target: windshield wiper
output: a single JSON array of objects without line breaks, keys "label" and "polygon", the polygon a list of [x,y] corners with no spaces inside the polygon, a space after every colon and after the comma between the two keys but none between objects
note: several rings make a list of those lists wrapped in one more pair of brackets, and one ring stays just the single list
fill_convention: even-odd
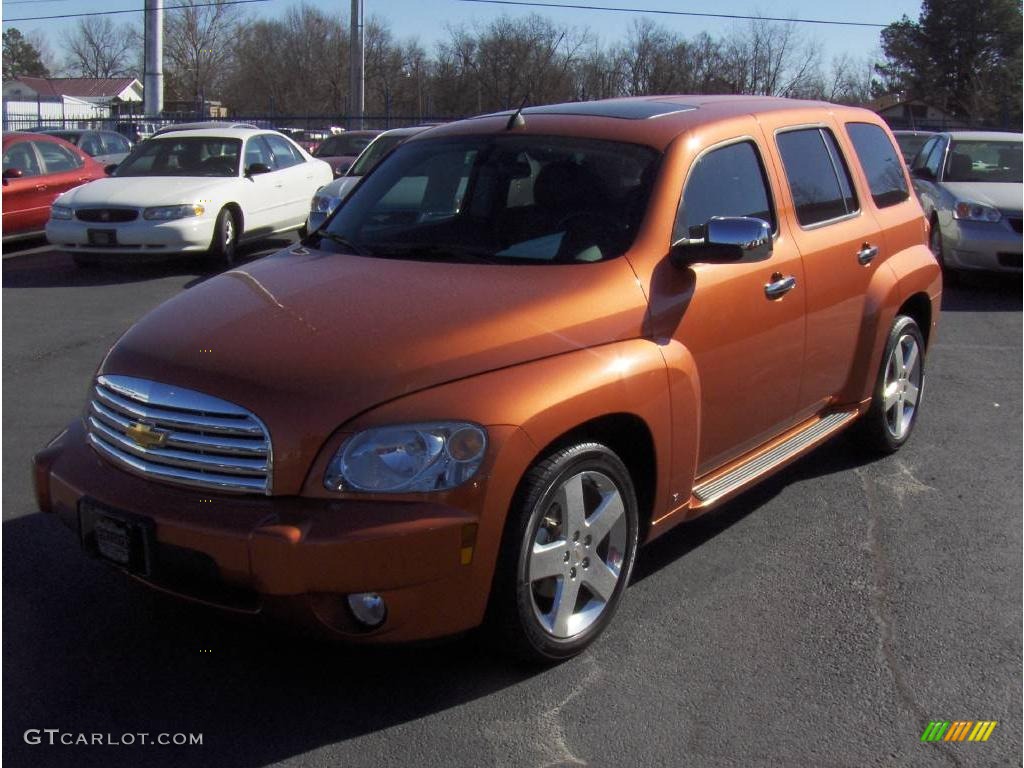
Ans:
[{"label": "windshield wiper", "polygon": [[349,250],[357,255],[364,256],[370,255],[364,248],[345,237],[329,231],[319,230],[314,234],[321,238],[325,238]]}]

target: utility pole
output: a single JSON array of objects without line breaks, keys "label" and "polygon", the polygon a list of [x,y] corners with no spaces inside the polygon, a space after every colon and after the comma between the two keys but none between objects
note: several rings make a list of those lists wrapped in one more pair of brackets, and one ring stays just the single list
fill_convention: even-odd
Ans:
[{"label": "utility pole", "polygon": [[364,49],[363,4],[362,0],[351,0],[350,33],[350,111],[355,117],[355,127],[359,129],[363,128],[363,119],[365,106],[364,87]]},{"label": "utility pole", "polygon": [[148,117],[159,117],[163,110],[163,0],[145,0],[145,19],[144,23],[145,37],[144,65],[144,114]]}]

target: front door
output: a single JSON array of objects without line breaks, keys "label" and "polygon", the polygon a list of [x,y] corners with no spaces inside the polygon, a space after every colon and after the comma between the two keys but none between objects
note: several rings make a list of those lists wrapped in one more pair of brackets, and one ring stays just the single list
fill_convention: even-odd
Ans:
[{"label": "front door", "polygon": [[[713,216],[752,216],[768,222],[773,230],[773,251],[768,259],[750,263],[697,263],[685,268],[663,266],[661,279],[652,284],[651,307],[654,336],[671,335],[693,356],[699,376],[700,404],[697,476],[716,469],[790,427],[794,422],[804,349],[804,276],[800,255],[776,212],[777,188],[763,161],[765,155],[755,122],[749,120],[748,135],[703,151],[690,168],[676,219],[672,242],[702,236],[701,229]],[[769,288],[792,278],[790,290],[780,294]]]}]

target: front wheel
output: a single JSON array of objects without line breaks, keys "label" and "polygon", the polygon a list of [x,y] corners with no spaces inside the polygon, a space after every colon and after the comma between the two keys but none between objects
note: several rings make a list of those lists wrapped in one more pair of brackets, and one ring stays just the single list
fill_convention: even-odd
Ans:
[{"label": "front wheel", "polygon": [[939,223],[937,219],[933,219],[929,236],[929,247],[943,271],[943,276],[946,283],[951,284],[955,283],[958,276],[955,270],[950,267],[946,262],[944,245]]},{"label": "front wheel", "polygon": [[237,217],[230,209],[225,207],[219,213],[216,220],[210,250],[210,254],[224,266],[229,267],[233,266],[236,262],[239,228]]},{"label": "front wheel", "polygon": [[924,356],[925,346],[923,336],[915,320],[908,316],[900,315],[895,319],[888,338],[878,376],[870,409],[860,420],[858,433],[868,447],[883,453],[892,453],[899,449],[909,437],[917,421],[924,385]]},{"label": "front wheel", "polygon": [[613,451],[598,443],[583,443],[559,450],[536,464],[526,475],[511,510],[499,560],[493,605],[500,636],[519,657],[532,661],[552,661],[570,658],[583,650],[598,637],[611,620],[627,586],[636,556],[639,522],[636,494],[627,468]]}]

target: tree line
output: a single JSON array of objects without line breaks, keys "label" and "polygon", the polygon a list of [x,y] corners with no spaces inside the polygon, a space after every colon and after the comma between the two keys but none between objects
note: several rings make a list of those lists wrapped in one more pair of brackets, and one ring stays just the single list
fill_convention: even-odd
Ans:
[{"label": "tree line", "polygon": [[[542,15],[502,16],[480,26],[449,25],[443,38],[428,49],[417,39],[398,40],[383,17],[370,17],[365,26],[365,113],[414,117],[449,117],[509,108],[526,99],[532,104],[662,93],[720,93],[774,95],[859,104],[886,93],[925,101],[971,122],[1021,120],[1021,5],[1019,0],[924,0],[918,21],[905,17],[881,31],[879,52],[860,61],[847,55],[828,57],[821,44],[796,24],[755,19],[718,38],[704,33],[687,38],[645,18],[634,20],[622,40],[606,46],[590,30],[556,23]],[[301,3],[278,18],[253,17],[243,6],[184,0],[182,9],[165,12],[164,63],[166,101],[218,100],[238,115],[350,115],[348,19]],[[84,18],[59,41],[64,58],[57,61],[43,39],[24,39],[14,28],[4,32],[4,78],[27,59],[27,67],[86,77],[142,76],[142,26],[115,23],[105,16]]]}]

